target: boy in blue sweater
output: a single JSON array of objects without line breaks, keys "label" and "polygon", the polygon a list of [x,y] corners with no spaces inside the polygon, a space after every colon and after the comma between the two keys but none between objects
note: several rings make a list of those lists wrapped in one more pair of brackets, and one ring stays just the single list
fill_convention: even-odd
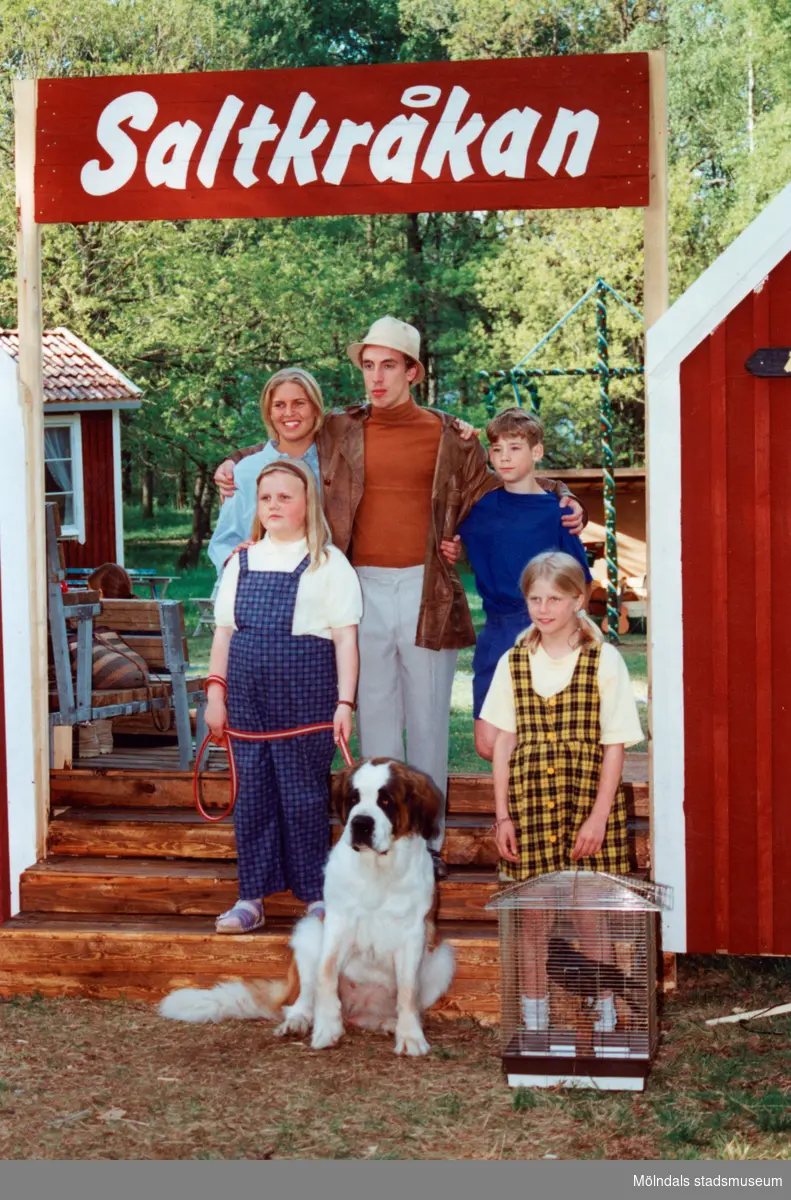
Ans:
[{"label": "boy in blue sweater", "polygon": [[[486,616],[485,626],[479,635],[473,660],[473,693],[476,752],[490,762],[497,730],[479,716],[499,658],[513,646],[518,636],[532,623],[519,584],[523,569],[532,558],[545,551],[561,550],[578,559],[589,582],[591,576],[581,538],[568,532],[561,520],[562,511],[557,496],[542,489],[534,474],[543,453],[543,425],[536,415],[516,407],[499,412],[486,428],[491,464],[504,486],[483,496],[458,528],[457,536],[464,544]],[[454,543],[444,542],[442,547],[448,558],[454,558]]]}]

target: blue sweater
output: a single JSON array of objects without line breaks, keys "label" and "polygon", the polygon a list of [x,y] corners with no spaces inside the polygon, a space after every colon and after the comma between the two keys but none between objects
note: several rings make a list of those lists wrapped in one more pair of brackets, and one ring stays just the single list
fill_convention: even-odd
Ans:
[{"label": "blue sweater", "polygon": [[582,565],[586,580],[590,580],[591,576],[581,538],[569,533],[561,522],[562,511],[557,497],[551,493],[523,495],[499,489],[488,493],[476,504],[458,529],[475,576],[476,586],[487,616],[525,612],[526,605],[519,588],[521,574],[528,562],[539,553],[551,550],[560,550],[571,555]]}]

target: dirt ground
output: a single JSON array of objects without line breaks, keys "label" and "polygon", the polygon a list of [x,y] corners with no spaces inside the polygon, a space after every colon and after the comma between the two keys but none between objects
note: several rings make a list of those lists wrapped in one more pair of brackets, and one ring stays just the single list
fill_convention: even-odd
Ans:
[{"label": "dirt ground", "polygon": [[791,1158],[791,1019],[787,1017],[709,1029],[704,1018],[781,1002],[791,993],[791,962],[689,959],[682,964],[679,992],[663,1004],[661,1049],[645,1094],[508,1090],[501,1075],[496,1030],[434,1019],[427,1023],[433,1051],[426,1060],[402,1060],[392,1055],[390,1038],[353,1033],[333,1050],[314,1054],[303,1041],[279,1041],[266,1023],[229,1023],[207,1028],[163,1022],[151,1007],[137,1003],[18,998],[0,1002],[0,1159],[306,1159],[763,1158]]}]

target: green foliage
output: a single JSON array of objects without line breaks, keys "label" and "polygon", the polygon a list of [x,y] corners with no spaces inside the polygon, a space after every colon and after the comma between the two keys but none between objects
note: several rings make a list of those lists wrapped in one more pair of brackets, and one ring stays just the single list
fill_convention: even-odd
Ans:
[{"label": "green foliage", "polygon": [[[638,209],[485,214],[477,213],[203,222],[167,222],[51,227],[44,232],[44,322],[68,325],[144,388],[144,409],[125,425],[128,494],[151,472],[160,501],[189,503],[194,481],[197,507],[211,500],[210,468],[231,447],[261,440],[258,398],[265,376],[284,364],[300,364],[316,372],[331,405],[359,398],[359,378],[343,352],[376,315],[392,311],[416,322],[423,334],[428,372],[421,400],[463,409],[479,425],[485,421],[476,372],[512,366],[600,275],[638,308],[642,307],[642,220]],[[164,0],[5,0],[0,24],[0,285],[0,324],[15,325],[12,79],[19,77],[140,73],[667,49],[670,126],[670,276],[673,297],[681,293],[791,177],[791,2],[784,0],[472,0]],[[590,466],[600,463],[597,383],[585,380],[542,383],[549,466]],[[642,381],[613,383],[617,462],[640,463],[643,453]],[[593,308],[578,315],[532,365],[592,365],[596,358]],[[643,354],[641,324],[611,303],[611,362],[638,362]]]}]

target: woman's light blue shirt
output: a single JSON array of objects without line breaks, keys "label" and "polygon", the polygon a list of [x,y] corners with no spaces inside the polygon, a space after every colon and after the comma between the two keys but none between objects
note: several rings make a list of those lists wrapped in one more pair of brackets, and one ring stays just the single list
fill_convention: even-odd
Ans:
[{"label": "woman's light blue shirt", "polygon": [[220,577],[225,563],[232,552],[239,544],[250,538],[256,507],[256,493],[255,482],[260,471],[267,465],[279,459],[289,459],[307,466],[313,471],[321,495],[321,481],[317,447],[313,443],[301,458],[293,458],[285,453],[281,453],[276,444],[269,440],[263,450],[246,457],[236,464],[234,474],[237,490],[234,495],[221,506],[216,525],[208,546],[208,554]]}]

